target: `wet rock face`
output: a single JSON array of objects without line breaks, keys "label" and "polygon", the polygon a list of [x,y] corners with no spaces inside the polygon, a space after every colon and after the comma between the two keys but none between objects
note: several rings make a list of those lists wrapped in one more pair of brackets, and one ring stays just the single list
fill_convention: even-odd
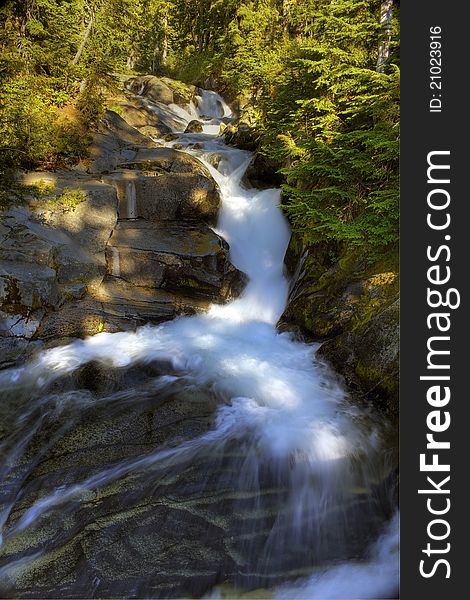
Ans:
[{"label": "wet rock face", "polygon": [[236,123],[227,125],[223,133],[225,139],[225,143],[244,150],[253,151],[257,149],[259,142],[259,136],[250,125],[242,121]]},{"label": "wet rock face", "polygon": [[190,121],[185,130],[185,133],[202,133],[203,131],[203,125],[200,121],[196,120],[191,120],[193,121]]},{"label": "wet rock face", "polygon": [[330,362],[345,379],[349,387],[360,401],[371,402],[396,420],[398,412],[399,330],[399,280],[393,257],[380,264],[368,264],[361,256],[359,251],[344,253],[331,264],[330,255],[331,247],[303,248],[294,233],[289,249],[287,259],[290,272],[303,275],[300,279],[292,282],[290,300],[283,317],[286,321],[300,325],[304,332],[318,340],[325,340],[318,353]]},{"label": "wet rock face", "polygon": [[[120,368],[111,368],[93,361],[39,391],[24,390],[23,394],[5,392],[0,408],[0,438],[7,441],[7,453],[22,443],[21,461],[10,460],[11,469],[0,487],[0,504],[11,506],[5,526],[1,563],[15,566],[2,572],[0,591],[1,597],[42,598],[142,597],[159,598],[201,597],[215,585],[226,580],[248,589],[271,586],[309,566],[314,556],[320,565],[337,558],[338,539],[333,534],[320,549],[293,534],[285,510],[289,509],[287,479],[292,465],[280,471],[265,458],[260,456],[256,482],[240,475],[247,469],[249,435],[214,442],[206,436],[213,430],[217,408],[229,400],[186,377],[175,378],[171,383],[160,375],[183,375],[166,364],[156,361]],[[381,524],[371,517],[381,490],[349,491],[349,503],[328,505],[321,515],[327,532],[329,520],[344,519],[346,535],[361,519],[363,524],[347,542],[347,553],[353,557]],[[59,487],[62,491],[45,511],[37,510],[26,528],[21,525],[34,503],[53,494]],[[271,534],[275,522],[282,524],[273,540]],[[15,421],[16,414],[22,414],[21,424]],[[76,486],[73,494],[64,493]]]},{"label": "wet rock face", "polygon": [[277,172],[283,166],[279,164],[274,160],[259,153],[256,153],[252,162],[248,167],[243,179],[243,183],[249,187],[254,187],[259,189],[275,187],[281,186],[284,181],[282,175]]},{"label": "wet rock face", "polygon": [[[234,560],[224,548],[224,505],[231,503],[228,491],[214,490],[211,499],[194,493],[203,486],[199,469],[207,457],[191,461],[184,457],[173,465],[177,475],[169,475],[168,463],[151,463],[126,471],[126,465],[143,457],[157,457],[159,451],[205,434],[213,425],[215,409],[220,400],[207,390],[184,390],[177,384],[161,390],[158,385],[159,365],[139,365],[129,370],[108,370],[101,365],[90,364],[81,369],[73,378],[57,382],[52,390],[44,391],[42,404],[50,409],[42,427],[26,443],[23,466],[15,466],[0,491],[2,505],[17,486],[23,486],[24,493],[11,512],[6,528],[11,531],[35,500],[61,486],[66,486],[102,472],[110,480],[91,493],[80,494],[40,517],[27,532],[18,531],[9,536],[2,549],[2,561],[24,560],[24,569],[11,571],[0,579],[0,596],[7,597],[20,595],[28,598],[122,596],[178,597],[189,592],[200,596],[211,586],[235,570]],[[13,398],[6,397],[2,407],[2,426],[11,426],[9,412]],[[30,409],[24,408],[25,420],[34,423],[37,416],[33,397]],[[124,469],[119,479],[112,476],[113,465],[122,465]],[[14,444],[15,435],[2,430],[2,438]],[[21,483],[27,472],[29,484]],[[59,397],[61,405],[53,405]]]},{"label": "wet rock face", "polygon": [[389,413],[396,419],[398,418],[398,386],[399,364],[399,302],[397,300],[372,316],[369,321],[351,330],[346,330],[340,335],[324,343],[318,353],[326,359],[341,372],[351,387],[360,390],[366,401],[372,402],[377,406]]}]

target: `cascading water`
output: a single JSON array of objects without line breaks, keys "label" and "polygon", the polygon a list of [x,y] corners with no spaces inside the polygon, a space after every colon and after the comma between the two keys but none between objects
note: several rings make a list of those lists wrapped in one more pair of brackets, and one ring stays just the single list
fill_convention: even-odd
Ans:
[{"label": "cascading water", "polygon": [[199,89],[198,95],[196,95],[197,109],[197,117],[200,118],[206,116],[212,118],[232,117],[232,112],[230,108],[225,102],[221,96],[215,92],[210,90]]},{"label": "cascading water", "polygon": [[[368,544],[381,533],[394,508],[386,484],[391,469],[380,430],[372,415],[351,406],[335,375],[314,356],[318,345],[296,341],[287,333],[279,333],[275,326],[287,303],[288,284],[283,273],[283,260],[291,233],[279,207],[280,191],[247,189],[240,183],[252,154],[227,146],[213,133],[231,113],[223,99],[213,92],[202,91],[189,107],[151,105],[161,119],[179,133],[195,117],[204,121],[202,134],[182,134],[167,145],[180,144],[205,164],[221,188],[222,204],[216,231],[229,243],[232,263],[249,277],[243,295],[226,305],[214,305],[205,313],[139,329],[134,333],[102,334],[43,352],[28,366],[0,373],[0,387],[6,398],[27,398],[11,426],[13,431],[3,442],[2,503],[3,545],[19,547],[18,554],[0,566],[0,580],[13,582],[47,556],[48,546],[37,545],[25,556],[20,551],[26,536],[40,536],[57,521],[61,524],[51,543],[57,553],[80,529],[80,513],[92,502],[104,502],[100,490],[114,485],[122,495],[120,502],[133,507],[158,494],[167,481],[185,481],[171,496],[172,505],[189,512],[179,523],[181,544],[190,536],[189,523],[202,510],[195,505],[223,491],[223,498],[214,509],[205,508],[204,518],[213,524],[236,568],[221,565],[218,576],[207,579],[206,588],[225,579],[242,588],[273,587],[275,598],[392,598],[397,586],[396,518],[388,526],[388,531],[367,551]],[[53,480],[45,466],[33,483],[27,479],[63,435],[71,436],[84,414],[105,419],[108,411],[124,409],[128,404],[147,406],[156,395],[164,399],[179,393],[189,404],[202,393],[213,399],[215,416],[208,430],[120,461],[84,466]],[[90,393],[61,386],[88,364],[101,364],[119,371],[146,365],[153,374],[145,384],[92,397]],[[204,593],[190,584],[157,592],[148,573],[141,580],[106,588],[99,577],[88,582],[90,596],[96,592],[138,597],[160,597]],[[154,569],[159,570],[162,557],[154,556]],[[113,268],[118,269],[118,258],[113,257]],[[30,445],[37,435],[43,442]],[[70,594],[78,593],[72,583]]]},{"label": "cascading water", "polygon": [[127,211],[127,215],[129,219],[135,219],[137,215],[136,196],[136,190],[134,181],[129,181],[126,185],[126,197]]}]

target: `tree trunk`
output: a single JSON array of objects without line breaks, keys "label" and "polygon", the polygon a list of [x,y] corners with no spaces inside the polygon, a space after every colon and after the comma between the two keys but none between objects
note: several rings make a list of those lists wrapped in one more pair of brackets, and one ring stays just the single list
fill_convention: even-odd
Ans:
[{"label": "tree trunk", "polygon": [[156,75],[158,66],[158,48],[154,48],[152,60],[152,74],[155,75]]},{"label": "tree trunk", "polygon": [[393,0],[383,0],[381,4],[380,21],[382,39],[379,43],[377,64],[376,68],[377,72],[383,73],[385,65],[389,57],[390,53],[391,34],[392,26]]},{"label": "tree trunk", "polygon": [[288,22],[288,18],[289,14],[290,6],[287,1],[288,0],[283,0],[282,3],[282,26],[284,34],[285,35],[287,36],[289,31]]},{"label": "tree trunk", "polygon": [[163,19],[163,31],[162,50],[162,54],[161,61],[163,66],[166,66],[168,57],[168,17],[166,14]]},{"label": "tree trunk", "polygon": [[130,50],[127,56],[126,64],[126,68],[130,70],[132,70],[134,68],[136,61],[136,57],[134,51],[135,50]]},{"label": "tree trunk", "polygon": [[90,20],[84,33],[79,47],[71,63],[72,65],[76,65],[78,62],[84,49],[91,32],[92,27],[94,20],[94,12],[92,12],[90,16]]}]

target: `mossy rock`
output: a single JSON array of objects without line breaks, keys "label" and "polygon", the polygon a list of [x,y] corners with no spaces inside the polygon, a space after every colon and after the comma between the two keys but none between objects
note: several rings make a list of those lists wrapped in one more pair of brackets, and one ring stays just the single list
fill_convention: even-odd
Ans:
[{"label": "mossy rock", "polygon": [[319,354],[328,360],[337,370],[341,372],[349,386],[366,402],[371,402],[377,407],[383,410],[394,420],[398,419],[399,363],[399,300],[395,302],[352,329],[346,331],[332,339],[325,342],[319,350]]},{"label": "mossy rock", "polygon": [[292,285],[291,298],[283,319],[299,326],[313,339],[326,340],[319,351],[346,380],[356,396],[372,401],[375,405],[396,416],[398,401],[398,385],[399,279],[397,267],[396,253],[391,251],[372,263],[368,262],[362,250],[341,248],[326,244],[310,247],[303,246],[301,235],[294,233],[289,247],[287,265],[291,272],[299,271],[296,265],[301,259],[303,279]]},{"label": "mossy rock", "polygon": [[184,82],[166,77],[161,77],[162,81],[173,91],[174,99],[175,103],[181,106],[185,106],[193,99],[195,95],[197,90],[195,86],[191,84],[184,83]]}]

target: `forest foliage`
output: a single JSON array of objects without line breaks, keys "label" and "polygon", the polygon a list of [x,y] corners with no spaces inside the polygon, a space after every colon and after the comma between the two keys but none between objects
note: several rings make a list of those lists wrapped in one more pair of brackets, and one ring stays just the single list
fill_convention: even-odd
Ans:
[{"label": "forest foliage", "polygon": [[[163,74],[202,85],[208,81],[226,95],[247,105],[251,121],[261,133],[261,150],[277,164],[284,175],[283,204],[290,219],[308,244],[326,241],[365,248],[373,255],[397,246],[398,228],[399,73],[399,2],[369,0],[7,0],[0,9],[0,175],[14,168],[53,168],[73,162],[86,154],[88,135],[103,111],[106,88],[112,85],[114,73],[148,73]],[[391,19],[383,19],[385,7]]]}]

